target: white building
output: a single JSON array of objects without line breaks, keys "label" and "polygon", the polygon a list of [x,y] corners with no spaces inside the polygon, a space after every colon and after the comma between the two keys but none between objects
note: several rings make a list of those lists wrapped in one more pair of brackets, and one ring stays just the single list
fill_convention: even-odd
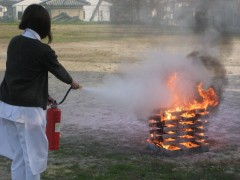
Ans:
[{"label": "white building", "polygon": [[24,0],[22,1],[21,1],[17,3],[12,6],[13,8],[13,16],[14,20],[20,20],[26,7],[32,4],[38,4],[42,2],[41,0]]},{"label": "white building", "polygon": [[7,10],[7,8],[3,6],[0,5],[0,17],[1,19],[4,15],[4,14]]},{"label": "white building", "polygon": [[84,21],[97,21],[104,22],[110,21],[110,8],[112,5],[112,4],[107,2],[103,0],[87,0],[91,5],[84,6]]}]

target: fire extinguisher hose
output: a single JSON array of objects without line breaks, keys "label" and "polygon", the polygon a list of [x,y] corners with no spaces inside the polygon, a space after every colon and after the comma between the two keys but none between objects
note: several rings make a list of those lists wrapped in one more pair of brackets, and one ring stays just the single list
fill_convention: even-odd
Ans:
[{"label": "fire extinguisher hose", "polygon": [[68,95],[70,91],[72,88],[71,86],[66,93],[63,99],[61,99],[63,100],[59,102],[58,105],[63,103]]}]

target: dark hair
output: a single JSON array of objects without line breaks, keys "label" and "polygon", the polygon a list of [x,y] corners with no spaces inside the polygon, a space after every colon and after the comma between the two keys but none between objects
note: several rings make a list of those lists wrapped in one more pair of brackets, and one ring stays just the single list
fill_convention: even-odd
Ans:
[{"label": "dark hair", "polygon": [[24,30],[27,28],[29,28],[37,32],[41,38],[42,39],[48,37],[48,43],[51,43],[53,38],[52,36],[51,29],[51,21],[50,16],[48,12],[43,6],[36,4],[31,4],[33,5],[29,5],[25,10],[23,14],[22,19],[19,25],[19,29]]}]

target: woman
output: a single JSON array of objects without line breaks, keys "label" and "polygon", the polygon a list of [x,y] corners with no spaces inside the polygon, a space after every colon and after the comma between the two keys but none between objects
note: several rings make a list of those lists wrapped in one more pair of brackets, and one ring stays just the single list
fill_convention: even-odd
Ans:
[{"label": "woman", "polygon": [[47,165],[48,147],[48,142],[45,134],[46,120],[44,111],[46,108],[48,100],[52,99],[48,94],[48,72],[50,72],[63,82],[71,85],[72,89],[78,89],[79,85],[69,74],[65,69],[58,61],[55,53],[48,44],[41,43],[41,40],[48,37],[48,43],[52,41],[50,16],[46,9],[39,5],[34,4],[27,7],[24,13],[21,21],[19,25],[19,29],[24,30],[23,34],[13,37],[9,44],[7,52],[6,72],[0,87],[0,154],[5,156],[13,160],[11,167],[12,180],[39,180],[42,172],[46,170]]}]

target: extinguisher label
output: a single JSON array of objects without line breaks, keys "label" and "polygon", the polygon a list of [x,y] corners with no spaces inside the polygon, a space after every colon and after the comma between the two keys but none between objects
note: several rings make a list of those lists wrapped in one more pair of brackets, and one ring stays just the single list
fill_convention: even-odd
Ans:
[{"label": "extinguisher label", "polygon": [[60,132],[60,123],[56,123],[55,126],[55,132]]}]

